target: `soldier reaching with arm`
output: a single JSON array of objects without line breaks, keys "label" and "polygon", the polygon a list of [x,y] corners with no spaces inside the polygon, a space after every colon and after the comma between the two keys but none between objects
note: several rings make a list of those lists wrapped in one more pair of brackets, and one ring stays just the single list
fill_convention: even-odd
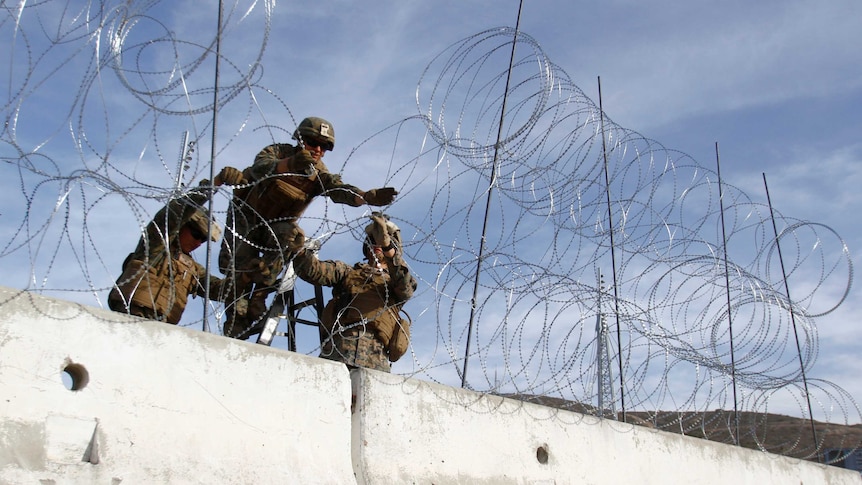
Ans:
[{"label": "soldier reaching with arm", "polygon": [[[184,311],[189,295],[206,296],[205,286],[206,268],[192,259],[191,252],[209,239],[218,241],[220,228],[213,221],[211,233],[208,212],[203,207],[211,191],[208,180],[202,180],[198,186],[179,198],[171,200],[166,206],[159,210],[147,226],[134,251],[127,256],[123,264],[122,273],[108,297],[109,308],[115,311],[174,324],[178,323]],[[226,167],[214,178],[214,187],[225,183],[233,185],[242,182],[242,172],[232,167]],[[209,299],[219,300],[221,292],[221,279],[211,276]]]},{"label": "soldier reaching with arm", "polygon": [[335,139],[333,126],[322,118],[310,117],[302,120],[292,137],[298,141],[296,146],[284,143],[269,145],[258,153],[252,166],[245,169],[244,174],[250,185],[235,190],[228,214],[228,233],[223,240],[219,256],[219,266],[229,282],[226,286],[227,317],[224,327],[224,335],[236,338],[246,338],[264,323],[262,317],[266,310],[266,298],[274,289],[278,276],[292,255],[287,243],[296,235],[299,228],[296,222],[317,195],[327,196],[334,202],[356,207],[363,205],[382,206],[391,204],[397,193],[392,187],[387,187],[365,191],[343,182],[340,176],[329,172],[322,160],[324,153],[334,148]]},{"label": "soldier reaching with arm", "polygon": [[342,362],[351,367],[362,367],[390,372],[390,362],[396,362],[406,350],[409,331],[407,321],[400,318],[400,308],[414,293],[417,283],[402,258],[400,231],[385,215],[375,212],[372,216],[372,223],[366,227],[363,251],[367,261],[352,266],[341,261],[319,261],[311,251],[303,249],[305,237],[300,229],[289,245],[296,254],[293,262],[296,273],[301,279],[313,284],[332,287],[332,299],[328,302],[320,319],[321,331],[321,357]]}]

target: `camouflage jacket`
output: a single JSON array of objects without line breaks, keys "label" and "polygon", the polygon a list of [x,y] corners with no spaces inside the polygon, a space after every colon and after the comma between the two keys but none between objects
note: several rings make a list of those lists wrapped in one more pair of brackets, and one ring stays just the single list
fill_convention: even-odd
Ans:
[{"label": "camouflage jacket", "polygon": [[321,261],[308,251],[301,251],[293,261],[295,271],[298,276],[309,283],[332,287],[333,298],[328,304],[320,323],[331,332],[335,327],[346,328],[359,325],[370,327],[384,346],[388,345],[391,336],[400,319],[398,313],[402,304],[412,296],[418,284],[398,253],[387,261],[388,270],[377,268],[367,263],[357,263],[352,266],[340,261]]},{"label": "camouflage jacket", "polygon": [[[123,264],[123,271],[109,295],[109,301],[120,302],[122,307],[132,304],[152,309],[166,322],[174,324],[178,323],[184,310],[189,294],[205,296],[206,269],[189,255],[180,251],[179,232],[199,206],[208,199],[204,190],[194,189],[182,197],[171,201],[155,215],[146,228],[145,235],[141,237],[135,250],[129,254]],[[221,279],[211,276],[210,283],[210,299],[219,299],[222,283]]]},{"label": "camouflage jacket", "polygon": [[[301,149],[292,145],[280,143],[270,145],[264,148],[256,155],[253,165],[244,170],[244,176],[254,185],[235,191],[235,196],[246,202],[247,206],[266,219],[300,217],[315,196],[324,195],[337,203],[358,206],[356,196],[362,191],[354,186],[343,182],[340,175],[330,173],[322,161],[300,156]],[[287,159],[288,169],[283,173],[276,173],[276,167],[280,161]]]}]

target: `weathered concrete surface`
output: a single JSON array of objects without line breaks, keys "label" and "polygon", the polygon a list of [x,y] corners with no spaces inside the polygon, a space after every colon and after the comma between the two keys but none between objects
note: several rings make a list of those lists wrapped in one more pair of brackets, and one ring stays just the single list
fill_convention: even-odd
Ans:
[{"label": "weathered concrete surface", "polygon": [[373,371],[361,370],[352,373],[354,391],[357,395],[353,424],[354,464],[358,484],[432,483],[436,485],[457,484],[663,484],[861,484],[862,480],[857,472],[717,443],[574,413]]},{"label": "weathered concrete surface", "polygon": [[[12,290],[0,288],[0,484],[319,484],[493,484],[504,483],[523,484],[862,484],[856,472],[728,446],[368,370],[347,371],[344,366],[328,361]],[[63,373],[73,378],[78,390],[66,389]],[[352,393],[356,396],[355,410],[351,412]]]},{"label": "weathered concrete surface", "polygon": [[[350,459],[350,378],[343,365],[201,332],[0,288],[0,483],[96,484],[189,483],[247,484],[284,483],[350,483],[354,481]],[[85,382],[80,390],[68,390],[62,378],[66,368]]]}]

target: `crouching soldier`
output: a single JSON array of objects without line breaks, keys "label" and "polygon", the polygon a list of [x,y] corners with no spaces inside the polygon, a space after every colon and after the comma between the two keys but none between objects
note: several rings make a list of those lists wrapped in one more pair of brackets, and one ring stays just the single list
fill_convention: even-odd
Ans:
[{"label": "crouching soldier", "polygon": [[[189,295],[206,296],[205,283],[206,269],[192,258],[190,253],[209,239],[218,241],[221,230],[214,221],[210,232],[209,215],[202,205],[210,196],[209,180],[202,180],[198,186],[179,198],[171,200],[168,204],[157,212],[140,239],[135,250],[126,257],[122,267],[122,274],[109,294],[108,300],[109,308],[115,311],[173,324],[180,322]],[[215,177],[213,185],[218,186],[224,184],[235,185],[243,182],[242,173],[233,167],[226,167]],[[221,292],[221,279],[211,276],[209,298],[218,299]]]},{"label": "crouching soldier", "polygon": [[414,293],[417,283],[403,260],[400,232],[397,226],[380,213],[374,213],[371,224],[366,227],[363,251],[366,261],[351,266],[341,261],[320,261],[309,251],[303,249],[305,237],[300,228],[290,243],[291,250],[297,254],[293,262],[296,274],[309,283],[332,287],[333,298],[328,302],[320,319],[321,329],[321,357],[342,362],[351,367],[362,367],[390,372],[390,362],[395,362],[406,352],[409,341],[409,322],[400,317],[400,308]]}]

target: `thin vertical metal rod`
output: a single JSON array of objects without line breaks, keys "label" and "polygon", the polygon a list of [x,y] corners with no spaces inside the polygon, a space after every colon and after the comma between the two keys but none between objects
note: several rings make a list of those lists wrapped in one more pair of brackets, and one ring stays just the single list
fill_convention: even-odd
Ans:
[{"label": "thin vertical metal rod", "polygon": [[492,164],[492,171],[487,195],[483,226],[481,235],[479,253],[477,259],[473,290],[464,358],[461,387],[466,388],[467,371],[472,332],[477,305],[479,282],[481,271],[481,266],[483,259],[492,193],[497,180],[497,164],[501,138],[504,125],[504,119],[515,53],[523,3],[521,0],[519,6],[512,46],[510,60],[502,103],[499,123]]},{"label": "thin vertical metal rod", "polygon": [[600,77],[599,75],[598,80],[598,87],[600,118],[600,126],[602,138],[602,151],[604,163],[604,171],[606,186],[606,198],[608,213],[608,219],[610,239],[612,266],[612,273],[616,324],[617,334],[618,356],[618,361],[620,380],[620,389],[622,421],[626,422],[626,415],[623,366],[622,357],[621,330],[620,326],[619,305],[617,274],[615,255],[614,228],[613,222],[610,190],[609,171],[604,121]]},{"label": "thin vertical metal rod", "polygon": [[735,363],[734,338],[732,320],[732,311],[728,262],[727,246],[728,244],[726,232],[723,185],[720,168],[720,159],[718,142],[715,143],[716,162],[719,190],[720,214],[721,219],[724,274],[725,278],[728,322],[730,346],[731,366],[731,374],[733,394],[734,410],[734,432],[733,441],[735,445],[739,445],[739,416],[737,390],[737,386],[735,374]]},{"label": "thin vertical metal rod", "polygon": [[[218,7],[218,12],[215,60],[214,85],[211,145],[211,151],[209,173],[209,180],[213,183],[215,175],[215,167],[217,127],[218,102],[220,70],[220,49],[222,33],[223,0],[219,0]],[[210,261],[212,253],[212,239],[207,237],[206,256],[205,297],[202,298],[203,304],[203,332],[209,332],[208,311],[210,290],[211,286],[210,267]],[[210,190],[208,202],[208,234],[212,234],[214,221],[213,220],[213,202],[214,188]]]},{"label": "thin vertical metal rod", "polygon": [[[188,131],[185,131],[182,136],[176,176],[176,181],[173,193],[171,194],[165,207],[169,208],[172,201],[182,193],[184,173],[185,169],[188,144]],[[170,236],[164,238],[165,246],[165,255],[173,254],[173,250]],[[163,225],[166,231],[166,237],[172,229],[169,225],[170,215],[166,209]],[[179,242],[177,239],[177,244],[179,247]]]},{"label": "thin vertical metal rod", "polygon": [[179,157],[175,189],[175,193],[180,193],[183,184],[182,183],[186,161],[188,146],[188,140],[189,132],[185,131],[182,136],[181,140]]},{"label": "thin vertical metal rod", "polygon": [[[792,302],[786,273],[781,250],[774,214],[765,174],[766,173],[762,173],[763,179],[775,237],[775,242],[779,258],[786,294],[788,310],[790,315],[797,347],[797,351],[808,409],[813,440],[813,445],[816,449],[818,443],[807,380],[801,350],[795,317],[792,307]],[[819,453],[817,461],[821,461]]]},{"label": "thin vertical metal rod", "polygon": [[598,291],[597,300],[597,310],[596,331],[597,337],[596,341],[597,345],[596,360],[597,372],[598,376],[597,383],[598,407],[599,417],[603,417],[605,413],[604,406],[604,385],[607,384],[604,377],[606,372],[604,358],[604,353],[606,349],[606,337],[603,319],[602,308],[602,298],[603,282],[600,270],[597,276]]}]

